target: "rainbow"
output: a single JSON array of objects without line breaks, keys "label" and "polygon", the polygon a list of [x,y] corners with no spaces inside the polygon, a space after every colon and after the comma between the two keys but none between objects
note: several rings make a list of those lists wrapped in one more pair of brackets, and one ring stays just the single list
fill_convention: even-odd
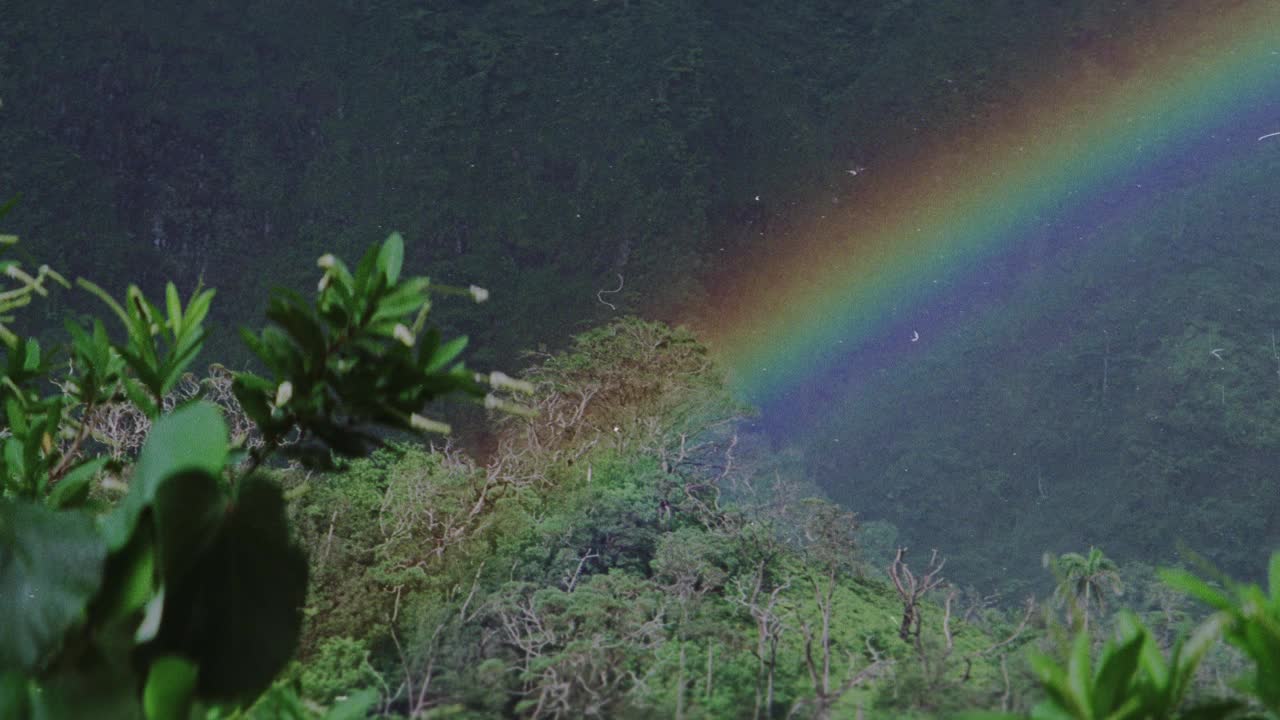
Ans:
[{"label": "rainbow", "polygon": [[1058,246],[1083,241],[1101,221],[1140,206],[1168,177],[1187,178],[1247,153],[1280,152],[1280,137],[1259,139],[1280,129],[1280,1],[1260,0],[1230,3],[1198,2],[1131,39],[1118,70],[1078,64],[1053,74],[1035,91],[1024,94],[996,125],[982,129],[980,137],[936,137],[918,146],[914,155],[890,168],[872,167],[852,181],[857,193],[839,217],[828,208],[766,255],[737,262],[711,281],[714,312],[694,312],[693,320],[729,368],[734,383],[750,400],[764,407],[823,397],[833,372],[846,374],[858,355],[912,352],[953,327],[957,317],[974,311],[973,299],[994,286],[1008,287],[1030,237]]}]

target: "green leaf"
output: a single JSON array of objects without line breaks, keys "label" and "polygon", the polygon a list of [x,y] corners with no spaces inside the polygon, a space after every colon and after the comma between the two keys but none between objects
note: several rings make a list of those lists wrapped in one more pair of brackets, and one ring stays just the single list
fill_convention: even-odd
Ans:
[{"label": "green leaf", "polygon": [[378,305],[372,318],[371,323],[390,320],[395,321],[402,321],[407,320],[407,316],[412,313],[416,314],[429,299],[426,293],[427,282],[418,279],[410,279],[398,285],[379,300]]},{"label": "green leaf", "polygon": [[9,474],[9,479],[16,485],[23,488],[23,492],[32,496],[36,495],[30,486],[25,485],[27,473],[25,459],[26,454],[24,443],[17,437],[4,438],[3,452],[6,468]]},{"label": "green leaf", "polygon": [[189,471],[170,476],[157,488],[153,501],[153,509],[156,526],[156,539],[160,560],[161,582],[168,586],[181,582],[188,571],[196,565],[199,556],[213,540],[218,530],[227,506],[226,498],[219,488],[217,477],[201,471]]},{"label": "green leaf", "polygon": [[33,337],[26,342],[24,350],[23,370],[30,372],[36,372],[40,367],[40,360],[41,356],[39,343]]},{"label": "green leaf", "polygon": [[[372,290],[382,283],[371,281],[384,279],[380,277],[374,278],[374,272],[377,266],[377,248],[371,246],[362,257],[357,266],[354,274],[353,299],[357,304],[363,304]],[[354,310],[361,309],[354,306]]]},{"label": "green leaf", "polygon": [[423,368],[422,372],[428,375],[442,370],[460,354],[467,344],[468,340],[467,336],[461,336],[446,343],[437,350]]},{"label": "green leaf", "polygon": [[233,393],[246,415],[265,432],[269,431],[271,426],[271,410],[267,399],[274,390],[274,386],[264,378],[248,373],[235,373],[232,386]]},{"label": "green leaf", "polygon": [[10,212],[17,204],[21,196],[20,194],[12,197],[0,205],[0,218],[2,218]]},{"label": "green leaf", "polygon": [[201,324],[209,311],[212,301],[216,294],[216,290],[210,289],[196,293],[188,303],[185,313],[184,327],[187,331]]},{"label": "green leaf", "polygon": [[42,505],[0,500],[0,608],[4,608],[4,631],[0,635],[0,671],[33,672],[61,644],[64,634],[83,619],[88,605],[101,584],[106,550],[89,516],[78,512],[57,512]]},{"label": "green leaf", "polygon": [[301,609],[306,597],[307,565],[304,553],[290,541],[285,503],[278,487],[257,475],[243,480],[238,497],[228,511],[218,535],[178,585],[167,586],[164,616],[156,643],[158,652],[180,654],[195,661],[201,669],[198,685],[200,697],[215,700],[240,701],[252,698],[265,689],[293,655],[301,627]]},{"label": "green leaf", "polygon": [[104,290],[99,286],[83,278],[77,278],[77,284],[82,288],[93,294],[103,301],[121,321],[127,329],[132,329],[133,324],[128,314],[121,305]]},{"label": "green leaf", "polygon": [[377,267],[384,275],[388,286],[396,285],[402,268],[404,253],[404,245],[402,236],[397,232],[393,232],[385,241],[379,251],[377,259]]},{"label": "green leaf", "polygon": [[143,696],[143,707],[147,720],[186,720],[189,716],[196,684],[198,669],[196,665],[179,656],[164,656],[153,662],[149,670]]},{"label": "green leaf", "polygon": [[101,617],[105,625],[123,624],[126,628],[120,634],[131,639],[137,619],[134,615],[146,605],[156,592],[156,549],[153,535],[148,524],[146,531],[135,532],[126,546],[108,556],[104,577],[103,589],[94,608],[96,616]]},{"label": "green leaf", "polygon": [[1171,570],[1161,570],[1159,574],[1167,584],[1188,594],[1217,609],[1230,611],[1234,609],[1234,605],[1226,595],[1192,574],[1183,570],[1175,569]]},{"label": "green leaf", "polygon": [[1145,631],[1135,634],[1118,647],[1109,647],[1103,658],[1093,685],[1092,706],[1099,716],[1107,716],[1121,706],[1130,693],[1141,652],[1147,639]]},{"label": "green leaf", "polygon": [[1175,707],[1188,688],[1200,663],[1209,650],[1215,645],[1221,635],[1227,619],[1221,614],[1215,614],[1199,626],[1185,643],[1179,644],[1174,653],[1172,665],[1172,682],[1168,683],[1171,703],[1170,708]]},{"label": "green leaf", "polygon": [[10,396],[5,402],[7,419],[10,430],[16,435],[25,435],[28,431],[28,424],[27,415],[18,397]]},{"label": "green leaf", "polygon": [[92,481],[109,461],[109,457],[98,457],[82,463],[71,470],[60,479],[48,496],[47,501],[51,507],[62,509],[78,505],[84,502],[87,497]]},{"label": "green leaf", "polygon": [[1092,682],[1089,638],[1087,633],[1079,632],[1076,636],[1067,664],[1067,684],[1075,703],[1083,709],[1091,708],[1093,704],[1090,691]]},{"label": "green leaf", "polygon": [[220,477],[225,464],[228,451],[228,432],[217,406],[204,402],[196,402],[182,407],[156,421],[139,456],[129,492],[116,508],[102,519],[104,538],[112,551],[122,548],[128,541],[143,510],[151,504],[163,481],[181,473],[202,473],[215,478]]},{"label": "green leaf", "polygon": [[168,323],[175,338],[181,336],[183,328],[183,318],[181,302],[176,287],[172,282],[168,282],[165,289],[168,318]]},{"label": "green leaf", "polygon": [[206,334],[202,332],[198,336],[189,338],[186,344],[177,348],[168,361],[163,375],[160,379],[161,394],[166,395],[171,391],[200,350]]},{"label": "green leaf", "polygon": [[304,300],[295,293],[287,291],[279,291],[271,298],[266,315],[268,319],[280,325],[300,348],[311,358],[317,360],[323,357],[326,351],[326,343],[323,329]]},{"label": "green leaf", "polygon": [[160,409],[145,386],[135,378],[128,378],[123,384],[125,395],[129,401],[135,405],[149,418],[155,419],[159,414]]}]

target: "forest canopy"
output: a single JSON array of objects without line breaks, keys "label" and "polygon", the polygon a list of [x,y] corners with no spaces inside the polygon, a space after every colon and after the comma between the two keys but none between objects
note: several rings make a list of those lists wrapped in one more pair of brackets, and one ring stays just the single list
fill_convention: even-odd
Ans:
[{"label": "forest canopy", "polygon": [[[1195,621],[1187,606],[1151,587],[1145,621],[1130,610],[1107,617],[1107,598],[1121,591],[1120,568],[1097,550],[1052,559],[1060,590],[1041,613],[1034,598],[1017,610],[945,581],[945,556],[876,545],[853,513],[822,499],[758,438],[739,433],[744,408],[733,400],[714,358],[688,331],[630,318],[579,335],[570,351],[541,358],[522,380],[472,373],[457,361],[462,342],[446,342],[425,325],[430,282],[402,275],[402,240],[394,234],[351,269],[326,255],[314,301],[285,292],[271,300],[266,330],[243,334],[272,376],[233,372],[196,381],[182,372],[195,360],[212,291],[196,291],[186,302],[170,284],[162,310],[132,287],[123,306],[89,281],[80,280],[124,325],[124,341],[112,342],[101,321],[67,324],[71,362],[63,370],[29,337],[6,337],[0,592],[11,628],[0,645],[0,705],[13,717],[489,717],[738,717],[937,716],[981,708],[1099,717],[1116,708],[1151,709],[1164,718],[1192,697],[1200,717],[1229,717],[1256,701],[1277,708],[1274,665],[1280,597],[1243,584],[1218,589],[1186,572],[1169,574],[1170,582],[1217,610],[1164,660],[1164,646]],[[417,412],[442,395],[461,392],[504,412],[490,457],[481,462],[450,446],[390,439],[369,430],[447,431]],[[1219,697],[1197,672],[1221,634],[1257,665],[1238,695]],[[61,278],[47,269],[34,276],[8,260],[10,310],[19,310]],[[1096,675],[1089,667],[1090,645],[1115,631],[1101,647]],[[273,452],[294,460],[287,468],[266,462]],[[1065,670],[1052,657],[1070,648]]]}]

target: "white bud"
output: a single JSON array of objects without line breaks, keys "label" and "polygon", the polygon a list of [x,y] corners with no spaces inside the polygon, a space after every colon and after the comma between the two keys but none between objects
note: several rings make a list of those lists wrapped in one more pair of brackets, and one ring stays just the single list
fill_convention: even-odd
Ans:
[{"label": "white bud", "polygon": [[486,289],[475,285],[471,285],[468,290],[476,303],[484,303],[489,297],[489,291]]},{"label": "white bud", "polygon": [[10,277],[18,280],[28,285],[34,285],[37,281],[32,277],[26,273],[16,264],[8,266],[5,270],[5,274]]},{"label": "white bud", "polygon": [[323,292],[328,286],[330,282],[331,276],[327,271],[321,278],[318,283],[317,290],[319,292]]},{"label": "white bud", "polygon": [[488,380],[490,385],[497,389],[507,389],[531,395],[534,391],[534,386],[530,383],[526,381],[514,379],[499,371],[494,371],[489,374]]},{"label": "white bud", "polygon": [[449,433],[452,430],[448,424],[438,421],[426,418],[414,412],[410,417],[410,424],[412,428],[426,432],[435,432],[443,434]]},{"label": "white bud", "polygon": [[336,263],[336,259],[334,255],[330,253],[326,253],[317,259],[317,264],[320,268],[329,269],[333,267]]},{"label": "white bud", "polygon": [[293,388],[290,381],[284,381],[278,386],[275,398],[275,403],[276,407],[281,407],[288,403],[292,396],[293,392]]},{"label": "white bud", "polygon": [[485,396],[484,401],[485,408],[489,410],[497,410],[504,413],[517,416],[529,418],[537,417],[537,411],[521,404],[510,402],[490,393]]},{"label": "white bud", "polygon": [[413,333],[403,324],[397,323],[393,330],[393,336],[398,340],[408,347],[413,347],[415,340]]}]

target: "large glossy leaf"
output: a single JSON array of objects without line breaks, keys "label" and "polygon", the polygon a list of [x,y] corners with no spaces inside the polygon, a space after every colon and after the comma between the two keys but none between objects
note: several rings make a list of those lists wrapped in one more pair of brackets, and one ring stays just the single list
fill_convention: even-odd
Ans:
[{"label": "large glossy leaf", "polygon": [[181,473],[201,473],[216,478],[220,477],[228,455],[228,432],[219,410],[213,404],[198,402],[182,407],[156,422],[140,454],[129,492],[113,512],[103,518],[102,524],[104,536],[111,551],[119,550],[127,543],[143,510],[152,503],[163,480]]},{"label": "large glossy leaf", "polygon": [[89,516],[76,512],[58,512],[41,505],[0,500],[0,608],[4,609],[3,630],[0,634],[0,671],[32,671],[61,644],[64,634],[84,617],[88,605],[101,584],[106,549]]},{"label": "large glossy leaf", "polygon": [[226,510],[227,502],[215,476],[199,471],[191,471],[171,476],[161,483],[154,496],[153,507],[162,584],[170,585],[180,582],[196,564],[198,557],[214,539]]},{"label": "large glossy leaf", "polygon": [[191,658],[201,669],[198,682],[201,698],[236,701],[251,698],[266,688],[293,655],[301,624],[300,607],[305,603],[307,566],[303,552],[290,542],[284,501],[277,486],[257,476],[246,478],[214,541],[180,583],[167,587],[164,615],[155,651]]}]

